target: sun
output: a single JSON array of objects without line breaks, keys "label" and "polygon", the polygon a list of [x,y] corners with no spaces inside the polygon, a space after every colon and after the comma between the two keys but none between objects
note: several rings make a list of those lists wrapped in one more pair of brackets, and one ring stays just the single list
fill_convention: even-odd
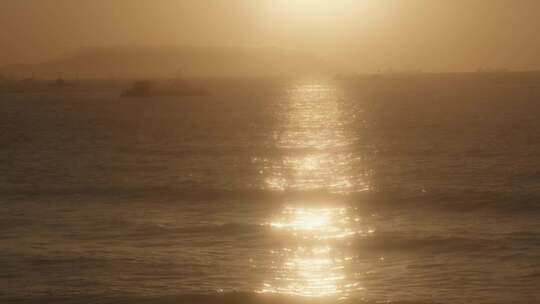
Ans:
[{"label": "sun", "polygon": [[283,2],[282,5],[287,6],[290,10],[295,11],[295,10],[307,12],[321,12],[328,8],[333,6],[336,2],[332,1],[318,0],[293,0],[283,1],[279,0],[276,4],[281,4],[278,2]]},{"label": "sun", "polygon": [[345,3],[342,1],[316,0],[275,0],[270,2],[273,9],[280,12],[280,14],[287,16],[288,15],[294,17],[305,17],[309,16],[314,17],[322,17],[330,13],[331,14],[337,9],[338,9]]},{"label": "sun", "polygon": [[273,29],[282,27],[288,32],[300,30],[304,33],[327,31],[325,30],[338,31],[351,22],[358,22],[358,19],[365,20],[367,15],[371,10],[371,4],[373,0],[268,0],[263,3],[265,3],[264,14],[271,23]]}]

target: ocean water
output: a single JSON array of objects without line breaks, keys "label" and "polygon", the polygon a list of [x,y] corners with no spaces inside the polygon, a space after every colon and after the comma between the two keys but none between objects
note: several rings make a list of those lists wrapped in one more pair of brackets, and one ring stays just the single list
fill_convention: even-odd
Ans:
[{"label": "ocean water", "polygon": [[197,84],[212,93],[204,97],[119,98],[119,87],[84,84],[64,91],[52,90],[0,94],[0,302],[26,303],[304,303],[540,303],[540,75],[441,75],[406,77],[377,77],[345,81],[323,80],[202,80]]}]

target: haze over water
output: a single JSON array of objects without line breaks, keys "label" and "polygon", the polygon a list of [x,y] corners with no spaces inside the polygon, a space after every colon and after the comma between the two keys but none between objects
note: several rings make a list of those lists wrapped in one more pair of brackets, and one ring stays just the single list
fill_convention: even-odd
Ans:
[{"label": "haze over water", "polygon": [[[210,1],[190,0],[140,0],[135,4],[130,0],[101,1],[41,0],[3,0],[0,12],[0,44],[3,50],[0,56],[0,65],[24,63],[38,63],[71,57],[80,48],[108,46],[152,46],[175,45],[202,46],[271,46],[317,56],[349,72],[373,72],[382,70],[469,71],[485,68],[524,70],[540,69],[540,41],[537,30],[540,25],[540,3],[535,0],[461,0],[457,1],[401,0],[217,0]],[[77,64],[79,77],[92,77],[96,71],[102,71],[125,61],[128,55],[102,64],[84,62]],[[190,70],[191,75],[216,76],[215,71],[228,62],[211,57],[198,62],[207,62],[198,69]],[[249,65],[259,75],[268,75],[262,67],[272,70],[276,64],[260,61],[259,65]],[[132,74],[148,68],[143,59],[129,67]],[[67,74],[56,65],[47,70],[56,77]],[[192,61],[173,68],[177,69],[196,64]],[[230,68],[228,75],[237,75],[238,71]],[[120,73],[107,71],[106,78]],[[233,60],[237,66],[243,66],[242,60]],[[168,67],[161,65],[159,70],[169,72]],[[26,77],[37,73],[34,67]],[[206,71],[207,66],[214,68],[214,73]]]},{"label": "haze over water", "polygon": [[537,111],[540,92],[537,76],[516,75],[495,79],[479,75],[441,75],[398,78],[372,78],[350,81],[316,80],[244,80],[200,81],[198,85],[214,92],[204,97],[160,97],[130,100],[119,98],[117,88],[87,85],[67,92],[15,93],[2,95],[0,132],[1,249],[0,299],[40,301],[63,299],[84,303],[88,298],[133,303],[145,301],[216,302],[283,301],[340,301],[444,303],[533,303],[539,300],[538,285],[540,246],[538,169],[540,165]]},{"label": "haze over water", "polygon": [[525,0],[0,0],[0,304],[103,304],[331,304],[335,303],[458,304],[540,304],[540,21],[540,0]]}]

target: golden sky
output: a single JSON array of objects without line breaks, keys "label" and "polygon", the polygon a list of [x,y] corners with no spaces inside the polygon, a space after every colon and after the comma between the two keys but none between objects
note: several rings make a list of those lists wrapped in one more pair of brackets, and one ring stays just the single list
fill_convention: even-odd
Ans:
[{"label": "golden sky", "polygon": [[41,61],[72,52],[81,47],[119,45],[262,45],[296,49],[315,54],[329,61],[361,71],[370,71],[389,68],[400,69],[420,69],[438,71],[469,70],[481,67],[524,69],[540,69],[540,1],[536,0],[0,0],[0,64]]}]

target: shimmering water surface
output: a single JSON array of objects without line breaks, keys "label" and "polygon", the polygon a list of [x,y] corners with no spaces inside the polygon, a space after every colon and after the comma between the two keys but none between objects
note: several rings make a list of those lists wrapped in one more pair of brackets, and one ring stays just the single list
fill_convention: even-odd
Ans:
[{"label": "shimmering water surface", "polygon": [[0,300],[25,299],[39,301],[46,299],[130,298],[130,302],[176,296],[182,302],[221,301],[220,295],[246,294],[253,298],[286,296],[290,300],[444,303],[532,303],[540,301],[540,132],[540,77],[518,76],[494,79],[486,76],[449,75],[402,78],[378,78],[340,82],[328,80],[250,80],[200,81],[212,94],[206,97],[119,99],[118,88],[88,83],[67,91],[0,94],[0,266]]}]

